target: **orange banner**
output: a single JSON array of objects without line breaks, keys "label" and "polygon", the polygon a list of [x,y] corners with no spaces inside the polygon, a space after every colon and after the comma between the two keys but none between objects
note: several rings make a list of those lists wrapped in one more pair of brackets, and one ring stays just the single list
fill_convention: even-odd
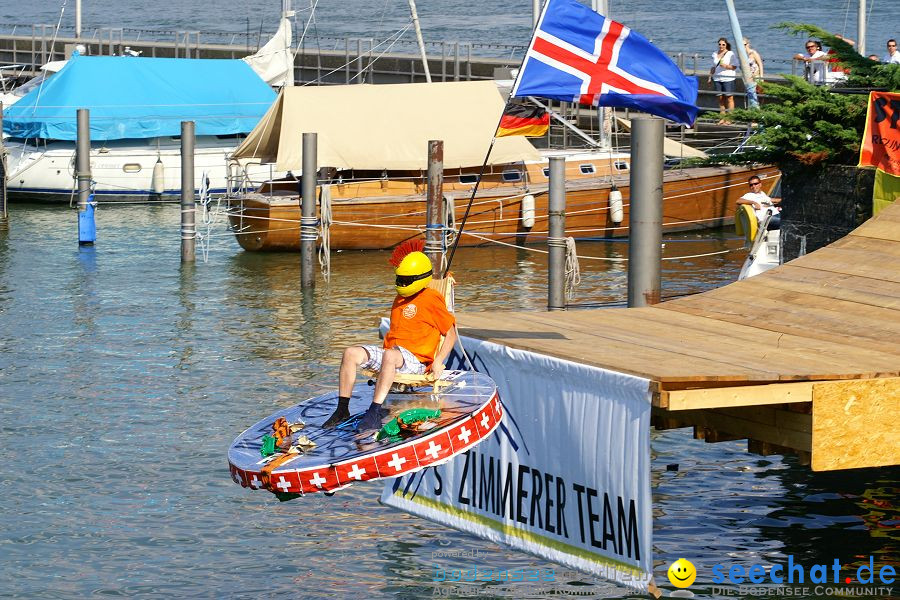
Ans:
[{"label": "orange banner", "polygon": [[875,167],[891,175],[900,176],[900,93],[870,92],[868,110],[865,131],[862,142],[859,166],[866,166]]}]

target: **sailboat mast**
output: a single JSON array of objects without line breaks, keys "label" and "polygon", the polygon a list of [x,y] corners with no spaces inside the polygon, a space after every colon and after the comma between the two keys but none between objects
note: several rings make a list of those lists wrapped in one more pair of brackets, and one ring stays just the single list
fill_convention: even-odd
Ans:
[{"label": "sailboat mast", "polygon": [[866,56],[866,0],[859,0],[858,5],[858,16],[857,39],[857,43],[856,47],[861,56]]},{"label": "sailboat mast", "polygon": [[743,43],[743,38],[733,0],[725,0],[733,35],[735,42],[736,53],[739,59],[742,77],[746,90],[757,87],[749,66],[749,59]]},{"label": "sailboat mast", "polygon": [[423,39],[417,13],[415,0],[408,0],[410,9],[411,16],[413,23],[417,41],[419,47],[425,75],[427,83],[431,83],[432,81]]},{"label": "sailboat mast", "polygon": [[76,38],[80,38],[82,33],[81,12],[81,0],[76,0],[75,15],[75,34]]}]

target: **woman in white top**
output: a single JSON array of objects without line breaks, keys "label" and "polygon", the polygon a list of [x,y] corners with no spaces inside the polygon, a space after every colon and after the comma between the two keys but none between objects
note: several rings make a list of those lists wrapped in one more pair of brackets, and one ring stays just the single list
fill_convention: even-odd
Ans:
[{"label": "woman in white top", "polygon": [[710,70],[709,80],[713,83],[715,89],[718,93],[719,110],[721,118],[719,124],[729,123],[725,118],[727,112],[734,109],[734,97],[737,62],[734,54],[731,50],[730,43],[724,38],[718,38],[718,51],[712,54],[713,66]]}]

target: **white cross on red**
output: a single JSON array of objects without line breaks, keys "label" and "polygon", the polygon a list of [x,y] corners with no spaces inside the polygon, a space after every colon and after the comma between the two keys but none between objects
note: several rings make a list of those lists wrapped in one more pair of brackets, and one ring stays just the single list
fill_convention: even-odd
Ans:
[{"label": "white cross on red", "polygon": [[584,104],[595,104],[602,93],[615,92],[625,94],[672,95],[665,87],[638,77],[618,67],[619,49],[631,31],[619,23],[606,18],[601,34],[595,42],[594,53],[587,52],[559,38],[539,29],[528,52],[528,56],[574,76],[582,80],[580,102]]},{"label": "white cross on red", "polygon": [[400,457],[398,453],[394,452],[392,456],[392,460],[388,462],[388,466],[393,467],[396,471],[400,471],[402,466],[407,460],[406,458]]},{"label": "white cross on red", "polygon": [[362,475],[364,475],[366,471],[364,468],[360,468],[357,464],[353,464],[351,470],[347,473],[349,477],[361,481]]},{"label": "white cross on red", "polygon": [[284,492],[288,492],[287,491],[291,486],[290,482],[287,481],[284,476],[280,476],[280,480],[278,484],[275,485]]},{"label": "white cross on red", "polygon": [[464,444],[468,444],[469,439],[471,436],[471,432],[464,426],[462,426],[458,438],[459,440],[463,441]]},{"label": "white cross on red", "polygon": [[254,473],[252,478],[249,483],[250,483],[251,487],[256,488],[260,488],[262,484],[262,482],[258,479],[256,474]]},{"label": "white cross on red", "polygon": [[490,420],[489,416],[487,412],[484,412],[482,417],[481,424],[483,429],[487,429],[488,426],[490,422]]},{"label": "white cross on red", "polygon": [[322,484],[326,482],[326,479],[322,478],[317,472],[315,472],[312,479],[309,480],[310,483],[315,486],[321,488]]},{"label": "white cross on red", "polygon": [[431,455],[435,461],[438,457],[438,455],[442,447],[441,445],[437,444],[432,440],[429,443],[429,448],[425,450],[425,454]]}]

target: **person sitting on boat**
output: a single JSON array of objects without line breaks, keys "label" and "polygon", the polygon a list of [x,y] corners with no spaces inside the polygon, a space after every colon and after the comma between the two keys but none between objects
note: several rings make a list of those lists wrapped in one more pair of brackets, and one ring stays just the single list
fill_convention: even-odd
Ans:
[{"label": "person sitting on boat", "polygon": [[[428,287],[433,277],[431,260],[422,252],[413,250],[404,256],[395,269],[397,295],[391,308],[390,325],[382,346],[370,345],[353,346],[344,350],[340,368],[338,407],[324,424],[326,428],[335,427],[350,418],[349,403],[358,368],[366,368],[378,371],[372,403],[359,423],[358,430],[378,429],[387,412],[382,406],[393,382],[395,373],[414,374],[430,373],[438,380],[445,369],[444,363],[456,343],[455,317],[447,309],[444,297],[437,291]],[[445,340],[438,345],[442,334]]]},{"label": "person sitting on boat", "polygon": [[768,223],[767,230],[775,230],[780,228],[780,224],[781,198],[770,198],[762,189],[761,179],[755,175],[749,178],[748,183],[750,191],[746,193],[735,202],[739,205],[744,204],[750,204],[755,212],[761,226],[771,214],[771,218]]}]

